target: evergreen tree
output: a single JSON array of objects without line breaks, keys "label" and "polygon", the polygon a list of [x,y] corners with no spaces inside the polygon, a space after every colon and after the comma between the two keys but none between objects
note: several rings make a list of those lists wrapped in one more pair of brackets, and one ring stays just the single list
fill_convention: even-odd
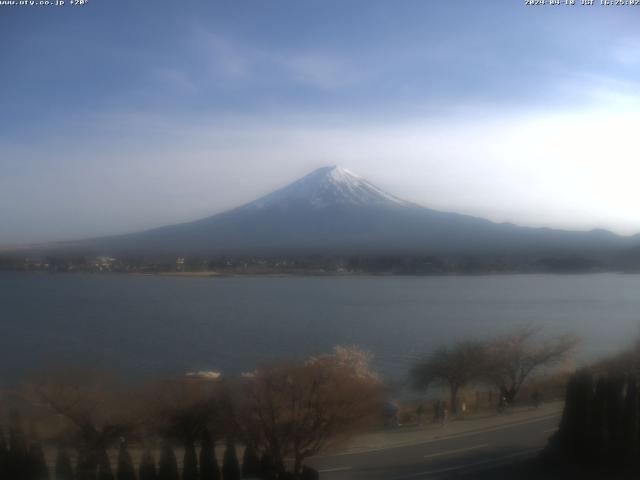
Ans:
[{"label": "evergreen tree", "polygon": [[7,461],[7,471],[9,479],[22,479],[27,478],[29,474],[28,469],[28,452],[25,437],[22,426],[21,418],[17,412],[14,411],[10,413],[9,442],[9,447]]},{"label": "evergreen tree", "polygon": [[114,480],[114,477],[109,456],[104,448],[98,453],[97,470],[97,480]]},{"label": "evergreen tree", "polygon": [[623,455],[626,463],[632,463],[638,452],[638,391],[636,379],[631,376],[627,382],[627,387],[623,410],[623,415],[624,419],[623,426],[623,444],[624,450]]},{"label": "evergreen tree", "polygon": [[624,378],[617,376],[610,376],[608,381],[607,398],[607,424],[609,435],[609,442],[607,454],[608,461],[614,466],[618,466],[621,462],[623,458],[624,446],[624,428],[623,424],[625,420],[623,416],[624,398]]},{"label": "evergreen tree", "polygon": [[164,442],[162,447],[159,464],[158,475],[158,480],[179,480],[179,476],[176,457],[172,447],[168,442]]},{"label": "evergreen tree", "polygon": [[606,406],[607,398],[607,381],[603,376],[597,380],[593,401],[592,419],[590,429],[589,441],[590,447],[590,454],[588,457],[591,463],[597,465],[601,464],[605,459],[605,454],[609,446],[608,437]]},{"label": "evergreen tree", "polygon": [[140,464],[139,469],[139,480],[156,480],[157,478],[156,463],[153,454],[150,449],[146,448],[143,453]]},{"label": "evergreen tree", "polygon": [[277,469],[273,460],[272,456],[266,451],[265,451],[262,456],[260,461],[261,465],[262,479],[265,480],[277,480]]},{"label": "evergreen tree", "polygon": [[196,452],[194,444],[192,441],[186,441],[185,448],[183,460],[183,469],[182,480],[198,480],[198,461]]},{"label": "evergreen tree", "polygon": [[300,479],[303,480],[319,480],[319,472],[316,470],[307,466],[303,466]]},{"label": "evergreen tree", "polygon": [[592,416],[594,388],[593,376],[589,371],[578,372],[575,390],[576,388],[576,396],[575,413],[577,421],[574,432],[576,445],[576,451],[579,452],[580,459],[587,458],[589,449],[588,440]]},{"label": "evergreen tree", "polygon": [[251,445],[247,445],[244,452],[242,466],[242,478],[257,478],[261,477],[262,473],[261,465],[260,460],[255,450]]},{"label": "evergreen tree", "polygon": [[566,390],[564,407],[558,431],[558,436],[563,454],[571,456],[575,455],[575,446],[576,426],[578,422],[576,407],[578,390],[577,385],[577,375],[572,375],[568,382]]},{"label": "evergreen tree", "polygon": [[134,467],[132,459],[128,451],[126,442],[121,442],[118,455],[117,476],[117,480],[136,480],[136,476]]},{"label": "evergreen tree", "polygon": [[635,436],[636,438],[636,442],[635,449],[633,453],[633,458],[631,463],[633,463],[638,471],[640,471],[640,377],[635,376],[633,377],[636,391],[636,422],[637,428]]},{"label": "evergreen tree", "polygon": [[564,409],[558,433],[558,438],[562,453],[579,462],[588,457],[589,447],[588,443],[592,413],[593,393],[593,378],[591,374],[585,371],[573,375],[568,382]]},{"label": "evergreen tree", "polygon": [[77,480],[95,480],[97,473],[97,466],[95,454],[87,448],[83,447],[78,452],[76,470]]},{"label": "evergreen tree", "polygon": [[8,478],[8,474],[7,467],[8,469],[9,452],[4,433],[4,430],[0,426],[0,479],[4,479]]},{"label": "evergreen tree", "polygon": [[[640,448],[640,394],[637,380],[634,376],[604,375],[599,377],[594,391],[594,380],[592,374],[585,371],[572,376],[568,384],[564,411],[557,436],[551,440],[550,454],[560,453],[567,460],[581,464],[618,469],[624,466],[640,467],[637,461]],[[559,450],[552,451],[557,446]]]},{"label": "evergreen tree", "polygon": [[96,476],[97,480],[114,480],[114,478],[112,470],[110,466],[109,465],[100,463],[101,464],[98,464],[96,472]]},{"label": "evergreen tree", "polygon": [[240,467],[238,460],[234,442],[230,441],[227,441],[226,449],[225,450],[223,460],[223,480],[240,480],[241,476]]},{"label": "evergreen tree", "polygon": [[203,432],[200,456],[200,476],[201,480],[220,480],[220,472],[215,450],[215,446],[211,434],[207,428]]},{"label": "evergreen tree", "polygon": [[49,473],[43,449],[39,441],[35,441],[31,446],[29,451],[27,465],[28,463],[28,478],[31,480],[49,480]]},{"label": "evergreen tree", "polygon": [[61,448],[60,447],[57,454],[55,466],[55,480],[74,480],[73,470],[70,458],[66,450]]}]

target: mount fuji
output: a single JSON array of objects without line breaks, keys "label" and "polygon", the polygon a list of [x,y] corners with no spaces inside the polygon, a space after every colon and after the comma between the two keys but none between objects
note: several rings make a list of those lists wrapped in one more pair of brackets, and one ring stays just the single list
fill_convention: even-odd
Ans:
[{"label": "mount fuji", "polygon": [[633,237],[622,237],[601,229],[587,232],[522,227],[469,216],[432,210],[401,199],[382,190],[365,179],[341,167],[333,166],[318,169],[297,181],[241,207],[193,222],[168,226],[133,234],[87,240],[73,244],[103,254],[168,254],[172,255],[209,254],[251,254],[400,253],[463,254],[545,252],[564,253],[584,253],[633,246]]}]

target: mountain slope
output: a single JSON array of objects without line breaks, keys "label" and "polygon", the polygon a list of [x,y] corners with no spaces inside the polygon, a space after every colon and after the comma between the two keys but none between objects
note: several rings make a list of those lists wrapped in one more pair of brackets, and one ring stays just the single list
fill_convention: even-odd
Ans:
[{"label": "mountain slope", "polygon": [[530,252],[579,253],[626,248],[633,244],[632,237],[621,237],[605,231],[580,232],[520,227],[510,224],[499,224],[475,217],[436,211],[405,201],[383,191],[366,180],[340,167],[328,167],[320,169],[285,187],[248,204],[227,212],[193,222],[169,226],[134,234],[89,240],[74,245],[109,255],[132,254],[283,254],[340,253],[427,253],[440,254],[515,253]]}]

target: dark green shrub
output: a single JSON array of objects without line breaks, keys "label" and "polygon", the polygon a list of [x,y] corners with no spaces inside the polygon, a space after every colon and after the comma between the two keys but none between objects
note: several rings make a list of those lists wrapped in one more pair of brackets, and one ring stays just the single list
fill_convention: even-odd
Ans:
[{"label": "dark green shrub", "polygon": [[0,426],[0,478],[3,479],[8,478],[8,470],[7,472],[8,465],[8,461],[9,455],[8,446],[5,439],[4,431]]},{"label": "dark green shrub", "polygon": [[195,447],[193,442],[189,441],[185,444],[185,448],[183,460],[183,467],[182,480],[198,480],[198,462]]},{"label": "dark green shrub", "polygon": [[117,474],[117,480],[136,480],[136,475],[131,456],[128,450],[126,442],[122,442],[120,446],[118,455]]},{"label": "dark green shrub", "polygon": [[81,448],[78,453],[76,470],[77,480],[95,480],[97,475],[97,462],[95,453],[90,451],[86,448]]},{"label": "dark green shrub", "polygon": [[606,379],[601,377],[597,380],[593,401],[592,419],[590,427],[589,442],[589,455],[590,463],[596,465],[600,464],[605,460],[605,456],[609,443],[608,439],[609,435],[607,425],[607,391],[608,387]]},{"label": "dark green shrub", "polygon": [[242,478],[259,478],[262,476],[262,472],[260,459],[257,454],[254,448],[249,444],[245,449],[243,457],[242,468]]},{"label": "dark green shrub", "polygon": [[65,449],[59,448],[57,453],[55,465],[55,480],[73,480],[74,478],[72,465],[71,460],[68,453]]},{"label": "dark green shrub", "polygon": [[614,466],[618,466],[622,460],[624,449],[624,428],[623,424],[625,420],[623,415],[625,382],[623,377],[617,375],[608,377],[607,399],[606,404],[607,419],[606,423],[609,435],[608,446],[606,453],[607,461]]},{"label": "dark green shrub", "polygon": [[111,462],[106,450],[102,449],[98,454],[97,471],[97,480],[114,480],[113,472],[111,466]]},{"label": "dark green shrub", "polygon": [[34,442],[29,449],[28,460],[28,478],[31,480],[49,480],[50,477],[43,449],[40,442]]},{"label": "dark green shrub", "polygon": [[236,452],[235,445],[232,441],[228,441],[226,447],[223,459],[223,480],[240,480],[241,476],[240,467]]},{"label": "dark green shrub", "polygon": [[623,455],[625,463],[631,464],[635,458],[638,452],[638,393],[637,382],[635,378],[630,377],[627,382],[627,386],[623,409],[623,436],[622,440],[624,448]]},{"label": "dark green shrub", "polygon": [[319,472],[316,470],[310,467],[306,466],[304,466],[302,470],[300,480],[319,480]]},{"label": "dark green shrub", "polygon": [[203,431],[200,455],[200,476],[201,480],[220,480],[220,472],[215,450],[215,446],[211,434],[207,428]]},{"label": "dark green shrub", "polygon": [[23,431],[21,419],[18,413],[14,411],[10,413],[9,440],[9,445],[7,459],[7,476],[11,479],[28,478],[28,451],[24,433]]},{"label": "dark green shrub", "polygon": [[179,480],[179,476],[176,457],[172,447],[168,442],[164,442],[161,452],[158,471],[158,480]]},{"label": "dark green shrub", "polygon": [[157,473],[155,460],[152,453],[150,449],[146,448],[143,453],[140,464],[139,469],[139,480],[157,480]]},{"label": "dark green shrub", "polygon": [[273,458],[268,452],[264,452],[262,456],[260,461],[261,465],[262,477],[263,480],[276,480],[278,475],[278,470],[275,465]]}]

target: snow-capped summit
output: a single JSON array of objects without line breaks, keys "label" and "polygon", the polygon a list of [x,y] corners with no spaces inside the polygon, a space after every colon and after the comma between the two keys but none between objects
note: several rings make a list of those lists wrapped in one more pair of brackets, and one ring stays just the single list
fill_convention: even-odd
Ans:
[{"label": "snow-capped summit", "polygon": [[245,208],[254,209],[275,208],[288,208],[304,206],[318,208],[324,208],[334,206],[378,206],[382,205],[395,206],[409,205],[407,202],[387,193],[358,175],[348,170],[338,166],[330,166],[321,168],[290,184],[249,204]]}]

